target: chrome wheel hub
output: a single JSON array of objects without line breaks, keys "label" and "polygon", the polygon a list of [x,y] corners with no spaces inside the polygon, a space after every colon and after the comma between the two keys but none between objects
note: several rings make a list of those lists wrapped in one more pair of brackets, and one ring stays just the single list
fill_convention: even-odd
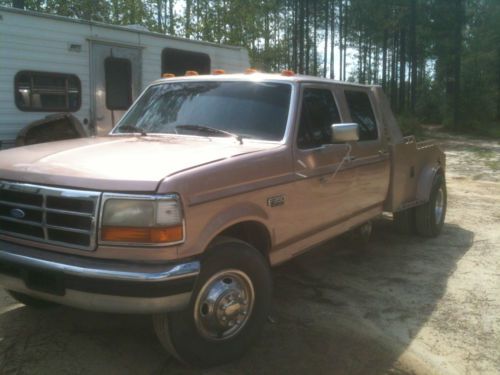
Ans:
[{"label": "chrome wheel hub", "polygon": [[200,334],[207,339],[216,340],[223,340],[235,336],[244,327],[248,320],[253,308],[255,295],[252,283],[249,277],[241,271],[237,270],[224,270],[214,275],[204,284],[197,297],[194,308],[194,318],[196,326]]},{"label": "chrome wheel hub", "polygon": [[441,223],[443,217],[444,209],[444,192],[442,187],[441,186],[437,192],[435,204],[435,223],[437,224]]}]

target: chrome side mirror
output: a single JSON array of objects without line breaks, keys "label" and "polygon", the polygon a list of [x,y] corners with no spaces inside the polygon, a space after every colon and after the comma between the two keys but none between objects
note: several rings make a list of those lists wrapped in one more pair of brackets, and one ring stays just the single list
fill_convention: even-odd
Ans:
[{"label": "chrome side mirror", "polygon": [[339,143],[355,141],[359,141],[359,125],[356,123],[340,123],[331,125],[331,139],[333,143]]}]

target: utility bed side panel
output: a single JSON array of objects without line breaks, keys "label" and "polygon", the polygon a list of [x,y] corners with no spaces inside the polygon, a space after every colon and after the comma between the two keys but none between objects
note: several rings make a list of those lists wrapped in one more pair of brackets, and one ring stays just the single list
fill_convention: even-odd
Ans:
[{"label": "utility bed side panel", "polygon": [[389,146],[391,157],[391,171],[390,184],[388,196],[384,207],[385,211],[396,212],[428,201],[428,195],[434,174],[439,167],[444,170],[445,164],[445,156],[439,146],[429,141],[417,143],[413,137],[405,137],[401,143],[393,144]]}]

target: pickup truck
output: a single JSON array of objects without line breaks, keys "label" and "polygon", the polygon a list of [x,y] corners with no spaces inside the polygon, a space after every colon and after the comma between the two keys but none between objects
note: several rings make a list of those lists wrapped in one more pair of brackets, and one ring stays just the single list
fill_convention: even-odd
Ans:
[{"label": "pickup truck", "polygon": [[393,213],[395,225],[400,231],[431,237],[439,235],[446,215],[445,154],[430,142],[417,143],[413,137],[403,137],[381,88],[297,75],[288,71],[283,74],[223,74],[164,78],[149,85],[109,135],[26,146],[0,152],[0,283],[15,299],[30,306],[61,304],[96,311],[151,314],[158,339],[176,358],[203,368],[237,359],[257,337],[267,318],[272,300],[272,268],[334,237],[353,230],[359,238],[369,238],[371,220],[385,212]]}]

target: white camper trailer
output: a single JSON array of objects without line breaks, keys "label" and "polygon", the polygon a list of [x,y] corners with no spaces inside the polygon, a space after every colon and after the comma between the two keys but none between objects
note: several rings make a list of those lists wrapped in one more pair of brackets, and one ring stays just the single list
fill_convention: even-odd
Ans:
[{"label": "white camper trailer", "polygon": [[214,69],[223,69],[227,72],[241,72],[249,67],[248,51],[243,48],[196,41],[150,32],[139,26],[117,26],[22,10],[14,8],[0,7],[0,149],[13,146],[17,135],[23,127],[50,114],[64,112],[73,114],[83,125],[86,134],[106,134],[147,84],[167,73],[182,75],[188,70],[195,70],[205,75]]}]

